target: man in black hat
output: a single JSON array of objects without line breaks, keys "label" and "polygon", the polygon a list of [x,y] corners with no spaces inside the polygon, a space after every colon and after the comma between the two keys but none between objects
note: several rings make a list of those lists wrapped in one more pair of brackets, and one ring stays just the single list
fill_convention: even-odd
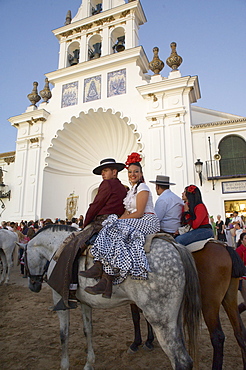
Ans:
[{"label": "man in black hat", "polygon": [[[94,169],[93,173],[97,175],[102,175],[103,180],[100,185],[96,196],[94,200],[90,205],[85,216],[84,227],[82,231],[70,234],[60,247],[54,258],[57,262],[48,281],[49,285],[63,297],[54,308],[54,310],[62,310],[77,307],[76,302],[75,295],[77,287],[78,263],[78,258],[87,247],[92,236],[100,231],[102,227],[102,222],[111,214],[116,214],[120,217],[124,212],[123,200],[127,192],[125,186],[120,181],[117,176],[119,171],[121,171],[125,168],[125,164],[121,163],[117,163],[114,159],[109,158],[101,161],[99,166]],[[69,292],[70,285],[70,294]]]},{"label": "man in black hat", "polygon": [[156,202],[155,207],[155,212],[160,221],[160,225],[161,231],[168,233],[174,236],[180,225],[183,203],[182,199],[175,194],[170,190],[170,185],[175,185],[174,183],[170,183],[168,176],[161,175],[157,175],[155,181],[149,181],[156,184],[156,191],[159,196]]},{"label": "man in black hat", "polygon": [[94,174],[102,176],[103,180],[99,187],[98,192],[94,200],[90,205],[85,217],[84,226],[85,227],[93,221],[97,216],[113,214],[122,215],[124,212],[123,200],[126,195],[126,188],[122,185],[120,181],[117,177],[119,171],[123,170],[125,168],[125,164],[121,163],[116,163],[115,159],[105,159],[100,162],[100,165],[93,170]]}]

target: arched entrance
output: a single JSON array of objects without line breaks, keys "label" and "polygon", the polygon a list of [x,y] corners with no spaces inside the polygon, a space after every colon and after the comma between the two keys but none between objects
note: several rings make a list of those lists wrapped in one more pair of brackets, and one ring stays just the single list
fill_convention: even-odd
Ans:
[{"label": "arched entrance", "polygon": [[141,152],[142,148],[142,144],[140,140],[140,134],[138,133],[135,125],[130,123],[129,117],[122,117],[120,112],[113,113],[112,109],[104,110],[100,108],[96,111],[90,109],[87,113],[81,112],[78,117],[72,117],[70,122],[64,124],[63,130],[59,130],[52,141],[51,146],[48,151],[49,155],[46,159],[46,166],[45,170],[50,172],[64,174],[70,174],[84,176],[91,174],[92,169],[98,165],[101,159],[111,157],[121,162],[126,160],[127,155],[133,151]]}]

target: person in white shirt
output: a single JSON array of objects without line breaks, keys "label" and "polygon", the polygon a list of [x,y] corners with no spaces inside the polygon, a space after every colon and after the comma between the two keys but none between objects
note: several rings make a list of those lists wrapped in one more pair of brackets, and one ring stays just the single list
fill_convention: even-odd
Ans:
[{"label": "person in white shirt", "polygon": [[79,229],[79,226],[76,221],[78,220],[76,218],[72,218],[72,222],[71,226],[76,228]]},{"label": "person in white shirt", "polygon": [[168,176],[161,175],[157,175],[155,181],[149,181],[156,184],[156,192],[159,196],[155,204],[155,212],[160,221],[161,231],[174,235],[177,231],[181,224],[181,216],[184,203],[182,199],[170,190],[170,185],[175,185],[174,183],[170,183]]},{"label": "person in white shirt", "polygon": [[242,226],[243,226],[242,220],[240,216],[239,216],[237,211],[234,211],[233,213],[233,217],[231,223],[235,225],[237,223],[241,224],[239,225]]}]

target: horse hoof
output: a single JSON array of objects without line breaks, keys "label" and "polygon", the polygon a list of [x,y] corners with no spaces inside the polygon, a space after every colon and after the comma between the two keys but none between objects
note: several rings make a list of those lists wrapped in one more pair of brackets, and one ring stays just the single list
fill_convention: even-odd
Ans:
[{"label": "horse hoof", "polygon": [[132,354],[136,353],[139,349],[137,345],[133,343],[128,349],[127,352],[128,354]]},{"label": "horse hoof", "polygon": [[83,370],[94,370],[94,367],[91,365],[89,364],[87,364],[85,365]]},{"label": "horse hoof", "polygon": [[152,351],[154,348],[153,344],[151,343],[146,343],[143,345],[143,349],[147,350],[148,351]]}]

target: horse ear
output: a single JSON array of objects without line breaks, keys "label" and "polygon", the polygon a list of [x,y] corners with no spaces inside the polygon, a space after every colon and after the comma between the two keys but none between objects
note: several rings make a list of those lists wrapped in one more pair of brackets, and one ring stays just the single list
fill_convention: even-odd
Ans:
[{"label": "horse ear", "polygon": [[26,244],[18,242],[16,242],[16,244],[19,248],[24,249],[25,249]]}]

